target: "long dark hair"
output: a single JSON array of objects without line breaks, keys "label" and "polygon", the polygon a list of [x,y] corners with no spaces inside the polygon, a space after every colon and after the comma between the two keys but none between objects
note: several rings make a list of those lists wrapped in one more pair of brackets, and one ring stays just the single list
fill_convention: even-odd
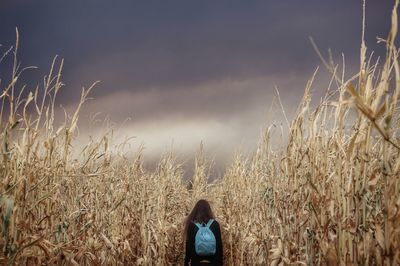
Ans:
[{"label": "long dark hair", "polygon": [[202,199],[197,202],[192,210],[185,220],[185,225],[184,234],[186,238],[188,228],[190,223],[193,222],[206,223],[210,219],[214,219],[215,217],[211,209],[209,202],[203,199]]}]

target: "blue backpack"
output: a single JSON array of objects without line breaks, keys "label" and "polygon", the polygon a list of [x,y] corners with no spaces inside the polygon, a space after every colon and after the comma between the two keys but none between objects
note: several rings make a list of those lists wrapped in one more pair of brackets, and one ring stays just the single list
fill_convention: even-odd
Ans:
[{"label": "blue backpack", "polygon": [[210,227],[214,220],[210,219],[207,224],[205,224],[195,223],[195,224],[198,228],[198,230],[195,237],[195,250],[197,255],[202,256],[207,256],[214,255],[216,252],[216,239],[213,232],[211,231]]}]

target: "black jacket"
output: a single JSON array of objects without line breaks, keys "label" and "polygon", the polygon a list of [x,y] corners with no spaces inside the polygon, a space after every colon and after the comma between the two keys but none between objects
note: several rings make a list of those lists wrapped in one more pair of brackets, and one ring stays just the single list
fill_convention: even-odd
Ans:
[{"label": "black jacket", "polygon": [[208,260],[212,263],[208,265],[223,265],[223,250],[221,236],[220,227],[218,222],[214,220],[209,229],[213,232],[216,239],[216,254],[209,256],[198,256],[195,251],[195,237],[198,230],[197,226],[193,222],[189,224],[186,239],[186,248],[185,259],[184,266],[188,266],[190,261],[192,266],[198,265],[201,260]]}]

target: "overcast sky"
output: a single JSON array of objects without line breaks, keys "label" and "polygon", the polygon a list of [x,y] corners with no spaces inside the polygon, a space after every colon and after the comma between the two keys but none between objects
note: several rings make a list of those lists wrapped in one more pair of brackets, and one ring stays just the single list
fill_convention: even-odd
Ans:
[{"label": "overcast sky", "polygon": [[[81,88],[97,80],[102,81],[91,94],[95,99],[87,104],[84,110],[86,116],[95,112],[103,112],[119,125],[127,117],[132,118],[119,129],[121,134],[137,136],[136,144],[144,143],[149,155],[154,156],[169,148],[173,139],[175,150],[193,153],[201,140],[205,142],[206,149],[218,158],[227,158],[237,148],[252,149],[259,139],[261,130],[273,121],[281,121],[280,111],[268,112],[275,95],[274,85],[280,90],[282,101],[290,116],[299,101],[306,83],[320,62],[307,37],[312,36],[323,52],[331,48],[335,57],[339,58],[344,52],[349,70],[355,70],[358,63],[361,34],[362,0],[348,0],[323,1],[315,0],[213,1],[209,0],[195,1],[152,0],[134,1],[78,0],[61,1],[51,0],[1,0],[0,5],[0,48],[3,52],[15,42],[15,27],[20,28],[20,51],[19,56],[23,66],[35,65],[38,69],[27,72],[24,80],[32,90],[49,68],[55,54],[65,59],[63,80],[65,84],[57,103],[68,108],[72,108],[79,98]],[[367,28],[366,39],[369,50],[375,50],[378,55],[383,53],[382,45],[376,45],[376,37],[386,37],[389,29],[391,9],[394,1],[367,0]],[[317,95],[326,89],[328,76],[321,70],[314,87]],[[8,75],[9,67],[6,62],[0,68],[0,76]]]}]

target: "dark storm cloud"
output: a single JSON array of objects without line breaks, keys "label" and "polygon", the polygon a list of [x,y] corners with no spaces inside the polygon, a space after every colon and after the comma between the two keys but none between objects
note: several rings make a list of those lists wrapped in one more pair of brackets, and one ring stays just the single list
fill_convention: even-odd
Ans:
[{"label": "dark storm cloud", "polygon": [[[333,1],[327,2],[315,1],[279,1],[66,1],[3,1],[0,5],[0,44],[9,45],[13,43],[15,25],[20,28],[21,42],[20,57],[25,65],[37,65],[41,69],[27,76],[31,78],[45,73],[54,55],[58,54],[65,59],[64,81],[68,85],[62,94],[64,103],[78,99],[80,87],[96,80],[102,81],[93,94],[97,97],[123,90],[138,92],[151,88],[159,91],[185,89],[200,84],[227,79],[239,80],[288,72],[309,73],[319,62],[308,40],[308,36],[313,36],[322,49],[332,48],[336,55],[344,52],[348,59],[355,60],[358,56],[361,22],[361,1]],[[390,1],[367,1],[368,29],[367,40],[371,48],[376,49],[375,38],[378,34],[383,37],[387,34],[391,5]]]}]

